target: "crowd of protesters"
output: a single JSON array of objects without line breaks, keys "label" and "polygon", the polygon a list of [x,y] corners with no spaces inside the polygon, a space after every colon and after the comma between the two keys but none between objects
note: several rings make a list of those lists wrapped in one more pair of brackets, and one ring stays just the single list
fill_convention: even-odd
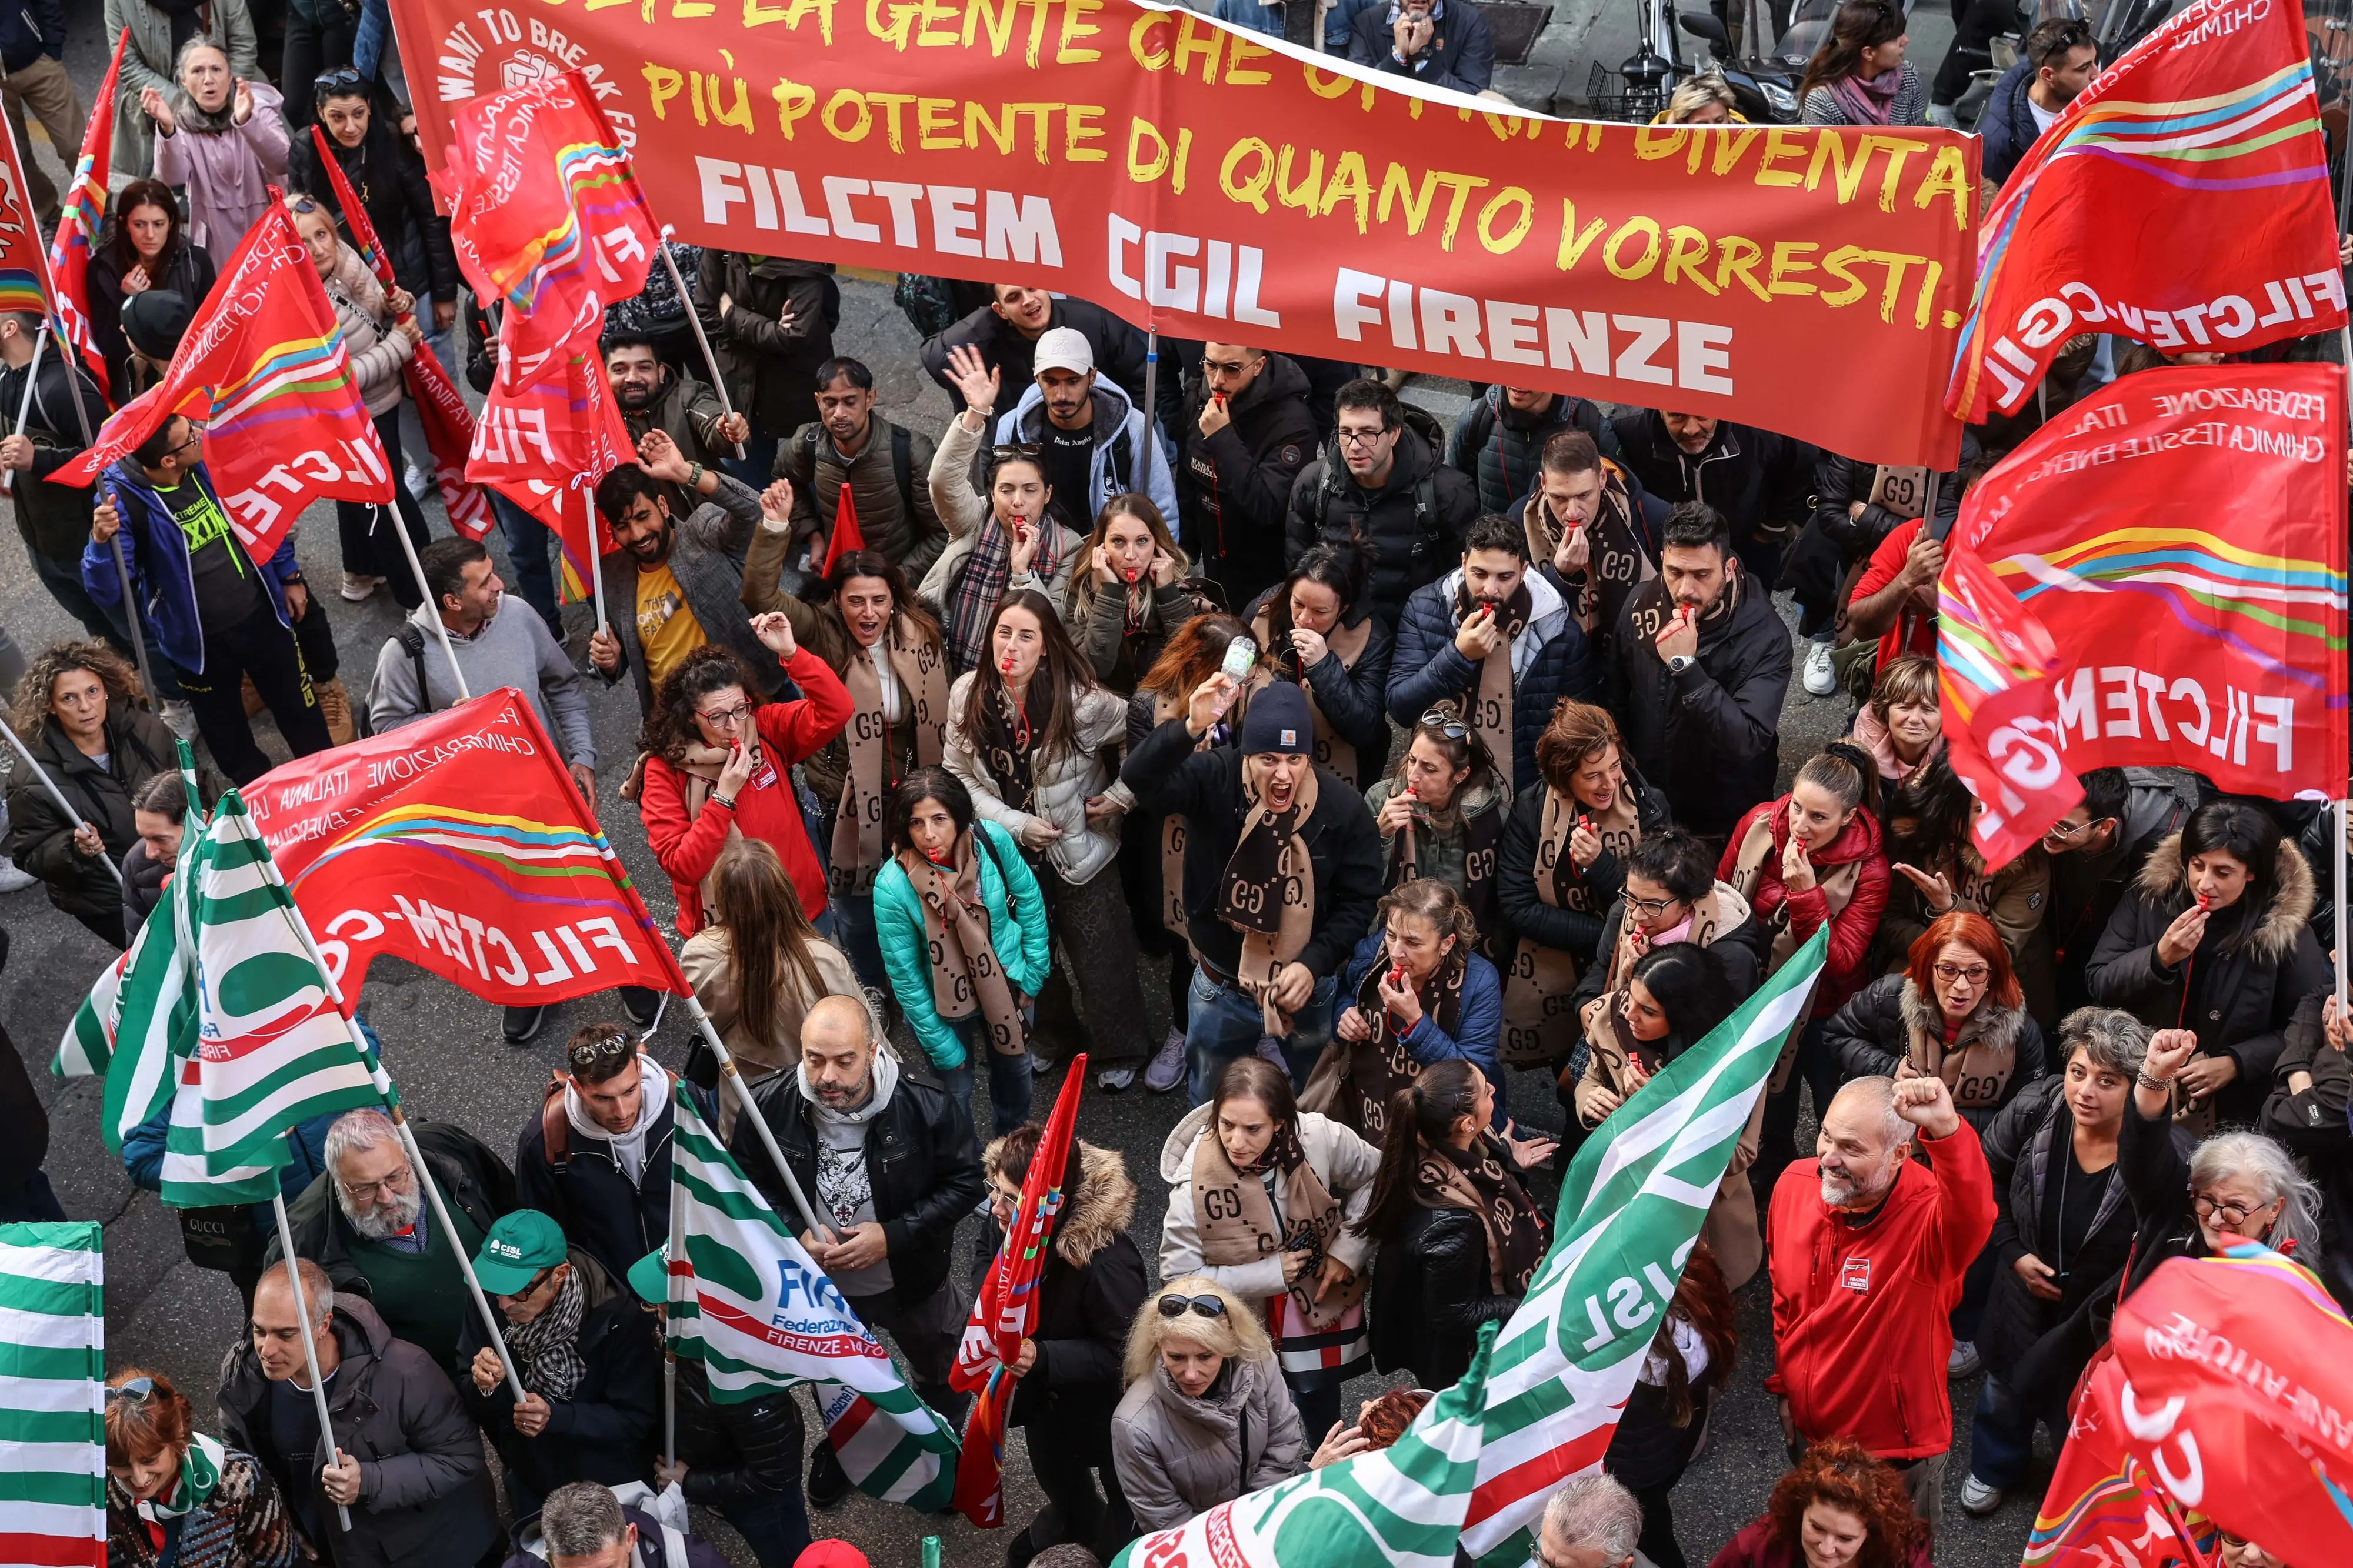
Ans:
[{"label": "crowd of protesters", "polygon": [[[683,1362],[675,1452],[662,1453],[660,1305],[676,1107],[693,1098],[780,1214],[815,1194],[810,1254],[951,1425],[966,1401],[947,1381],[972,1300],[954,1237],[976,1211],[1009,1222],[1061,1064],[1087,1053],[1095,1093],[1183,1094],[1187,1110],[1157,1149],[1074,1145],[1010,1412],[1048,1506],[1001,1549],[1008,1564],[1091,1562],[1273,1481],[1389,1443],[1523,1300],[1551,1241],[1550,1191],[1578,1146],[1821,931],[1828,960],[1719,1188],[1599,1475],[1561,1489],[1537,1532],[1546,1568],[1683,1567],[1671,1500],[1738,1366],[1734,1294],[1764,1275],[1788,1473],[1718,1564],[1925,1565],[1947,1503],[1985,1516],[2021,1492],[2118,1306],[2162,1259],[2263,1240],[2353,1298],[2337,1227],[2353,1142],[2326,891],[2347,848],[2308,804],[2226,796],[2191,772],[2102,769],[2034,848],[1989,872],[1938,728],[1932,590],[1962,495],[2024,429],[1977,430],[1957,472],[1894,470],[1705,416],[1482,387],[1449,430],[1384,373],[1240,342],[1162,343],[1148,403],[1142,334],[1103,309],[1019,281],[901,280],[926,371],[956,410],[939,430],[886,418],[828,264],[704,249],[608,317],[604,367],[638,450],[596,487],[609,619],[566,625],[541,524],[496,497],[504,550],[436,533],[398,371],[426,346],[457,367],[461,279],[427,186],[381,0],[293,0],[275,87],[243,0],[105,0],[105,26],[128,28],[109,226],[92,252],[90,323],[118,399],[154,383],[227,257],[281,186],[401,486],[394,508],[341,507],[335,593],[315,592],[288,542],[256,560],[229,525],[195,423],[174,416],[90,490],[53,482],[108,405],[23,314],[0,314],[0,406],[25,413],[0,449],[35,577],[87,635],[18,662],[10,721],[46,776],[11,774],[0,890],[30,887],[116,947],[134,941],[192,827],[174,732],[239,785],[273,764],[251,713],[295,756],[419,720],[469,689],[521,689],[607,825],[634,811],[671,889],[685,973],[744,1072],[740,1103],[701,1052],[678,1074],[646,1051],[661,998],[624,992],[618,1020],[581,1028],[506,1151],[363,1110],[290,1132],[288,1261],[265,1211],[201,1211],[188,1255],[238,1284],[250,1330],[222,1368],[216,1437],[163,1374],[120,1372],[106,1402],[111,1564],[161,1568],[495,1563],[709,1568],[657,1487],[727,1518],[766,1568],[839,1561],[808,1521],[853,1489],[818,1418],[788,1394],[728,1402]],[[1847,0],[1804,82],[1810,122],[1906,126],[1949,104],[1906,63],[1900,7]],[[1471,92],[1489,88],[1494,48],[1475,6],[1345,0],[1323,11],[1324,41],[1370,68]],[[2057,23],[2034,30],[1982,126],[1996,178],[2088,79],[2089,37]],[[79,132],[59,6],[0,24],[10,114]],[[347,695],[326,615],[384,592],[406,617]],[[600,801],[589,714],[626,681],[641,733],[622,801]],[[1791,686],[1852,713],[1846,736],[1801,755],[1781,735]],[[355,253],[312,124],[393,261],[386,289]],[[1550,1076],[1557,1134],[1507,1114],[1514,1073]],[[470,308],[462,360],[478,390],[496,359],[496,315]],[[0,1194],[0,1217],[62,1217],[37,1174]],[[1983,1371],[1960,1478],[1948,1383]],[[1157,1249],[1133,1236],[1140,1180],[1166,1188]],[[133,1179],[154,1184],[162,1122],[124,1142]],[[1219,0],[1219,17],[1280,35],[1283,7]],[[497,1346],[469,1303],[462,1256],[504,1320]],[[1375,1371],[1401,1385],[1344,1413],[1342,1384]],[[314,1340],[334,1430],[319,1431],[303,1340]],[[549,1009],[521,1006],[503,1034],[528,1046]],[[1722,118],[1706,90],[1677,94],[1676,118]],[[1165,988],[1167,1032],[1145,1034],[1145,990]]]}]

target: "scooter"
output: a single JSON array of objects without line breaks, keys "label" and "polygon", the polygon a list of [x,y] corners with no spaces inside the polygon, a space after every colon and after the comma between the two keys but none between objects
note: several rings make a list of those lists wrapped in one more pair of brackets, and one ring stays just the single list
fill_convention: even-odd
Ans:
[{"label": "scooter", "polygon": [[[1676,19],[1682,30],[1710,45],[1710,70],[1721,78],[1732,93],[1740,114],[1751,123],[1798,123],[1801,108],[1796,90],[1798,80],[1783,62],[1760,56],[1752,48],[1744,59],[1724,24],[1710,13],[1680,14]],[[1747,21],[1743,40],[1752,42],[1763,35],[1759,0],[1746,0]]]}]

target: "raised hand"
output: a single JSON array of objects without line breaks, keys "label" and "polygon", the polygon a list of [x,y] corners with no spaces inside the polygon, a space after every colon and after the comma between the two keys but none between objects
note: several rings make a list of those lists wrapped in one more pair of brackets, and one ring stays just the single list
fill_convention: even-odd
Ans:
[{"label": "raised hand", "polygon": [[984,421],[993,411],[1000,391],[1001,379],[999,371],[987,363],[977,350],[966,345],[958,345],[948,350],[946,366],[949,383],[967,405],[967,411],[978,415]]}]

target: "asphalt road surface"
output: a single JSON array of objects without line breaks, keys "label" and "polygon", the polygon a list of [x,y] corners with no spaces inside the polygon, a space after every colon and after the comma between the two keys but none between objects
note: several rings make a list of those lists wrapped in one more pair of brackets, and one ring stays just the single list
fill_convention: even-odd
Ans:
[{"label": "asphalt road surface", "polygon": [[[48,1171],[69,1215],[106,1224],[109,1368],[136,1365],[166,1373],[196,1404],[200,1424],[210,1427],[221,1356],[241,1332],[237,1298],[227,1279],[186,1262],[174,1217],[129,1183],[99,1138],[95,1082],[59,1083],[42,1071],[81,995],[112,953],[34,888],[0,899],[11,948],[0,982],[0,1021],[31,1068],[52,1119]],[[615,997],[591,997],[562,1005],[534,1045],[518,1050],[501,1040],[498,1010],[418,970],[386,960],[369,975],[361,1004],[384,1041],[385,1064],[415,1117],[457,1121],[498,1149],[511,1150],[571,1031],[592,1020],[621,1016]],[[1738,1367],[1713,1415],[1706,1450],[1674,1492],[1678,1533],[1688,1558],[1702,1564],[1761,1509],[1785,1462],[1773,1405],[1759,1386],[1771,1363],[1768,1296],[1762,1277],[1742,1292]],[[876,366],[887,415],[934,431],[945,423],[946,400],[913,370],[914,337],[880,282],[850,279],[838,342]],[[1123,1152],[1140,1194],[1132,1231],[1145,1257],[1155,1258],[1166,1193],[1155,1173],[1161,1143],[1184,1110],[1181,1095],[1150,1096],[1139,1087],[1121,1096],[1089,1091],[1081,1110],[1081,1136]],[[619,789],[633,753],[638,715],[626,689],[591,688],[605,829],[664,927],[673,915],[667,885]],[[858,1543],[880,1568],[918,1563],[922,1536],[941,1535],[949,1564],[996,1563],[1003,1543],[957,1518],[928,1518],[856,1497],[812,1525]],[[357,702],[397,614],[385,593],[356,607],[334,595],[340,572],[332,508],[322,504],[304,514],[297,551],[335,628],[343,681]],[[1958,1426],[1935,1556],[1951,1568],[2006,1568],[2019,1559],[2042,1478],[1989,1521],[1968,1520],[1957,1508],[1976,1378],[1953,1385]],[[79,633],[11,548],[0,553],[0,622],[27,651]],[[1814,700],[1794,687],[1783,723],[1784,773],[1846,724],[1843,699]],[[1018,1527],[1041,1506],[1018,1430],[1007,1447],[1008,1516]],[[1510,1086],[1512,1109],[1524,1126],[1557,1129],[1561,1116],[1542,1078],[1518,1074]],[[1461,384],[1412,383],[1406,395],[1449,416],[1463,401]],[[88,94],[104,63],[94,37],[78,37],[69,59]],[[1147,961],[1148,1036],[1157,1040],[1168,1026],[1155,961]],[[673,1020],[659,1030],[651,1049],[673,1067],[684,1059],[685,1028]],[[699,1520],[740,1568],[752,1568],[751,1553],[715,1516]],[[575,657],[581,656],[588,612],[575,606],[569,623]],[[1061,1078],[1039,1082],[1036,1112],[1042,1119]],[[974,1221],[958,1241],[959,1269],[969,1268]],[[1395,1380],[1366,1378],[1346,1407]],[[256,721],[265,747],[283,755],[266,717]],[[447,531],[437,503],[428,506],[437,534]],[[37,131],[34,156],[55,163]]]}]

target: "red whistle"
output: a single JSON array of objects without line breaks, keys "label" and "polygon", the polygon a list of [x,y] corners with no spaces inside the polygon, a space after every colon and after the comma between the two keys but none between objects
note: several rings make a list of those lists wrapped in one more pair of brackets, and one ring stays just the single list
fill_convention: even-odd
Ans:
[{"label": "red whistle", "polygon": [[1126,569],[1124,574],[1126,583],[1131,585],[1137,580],[1140,574],[1138,569],[1131,567]]},{"label": "red whistle", "polygon": [[2200,892],[2196,899],[2196,907],[2200,912],[2208,911],[2211,908],[2211,896]]},{"label": "red whistle", "polygon": [[1000,667],[1001,672],[1009,675],[1015,666],[1016,661],[1013,654],[1008,652],[1000,661]]},{"label": "red whistle", "polygon": [[1589,833],[1591,828],[1588,816],[1581,814],[1577,825],[1579,829]]},{"label": "red whistle", "polygon": [[1388,984],[1390,988],[1394,990],[1404,988],[1406,972],[1402,963],[1393,963],[1388,974]]}]

